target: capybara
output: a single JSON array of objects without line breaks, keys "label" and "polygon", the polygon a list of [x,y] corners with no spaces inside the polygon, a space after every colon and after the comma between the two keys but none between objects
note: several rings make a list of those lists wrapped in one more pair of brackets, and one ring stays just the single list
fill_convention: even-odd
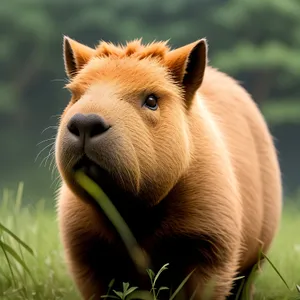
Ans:
[{"label": "capybara", "polygon": [[[157,272],[165,263],[169,263],[169,270],[163,272],[158,285],[176,288],[190,272],[195,271],[182,289],[181,299],[189,299],[194,292],[194,299],[202,299],[206,287],[212,282],[212,299],[226,299],[234,294],[235,278],[242,275],[247,276],[257,261],[261,249],[267,253],[279,226],[282,206],[281,174],[276,151],[271,134],[261,113],[249,94],[234,79],[208,65],[206,40],[202,39],[173,50],[166,42],[143,43],[139,40],[134,40],[120,46],[101,41],[97,47],[91,48],[68,37],[64,37],[64,62],[69,81],[66,87],[73,96],[61,116],[56,142],[56,161],[62,180],[58,201],[58,215],[61,238],[70,272],[81,294],[84,299],[98,299],[106,293],[110,281],[114,278],[116,283],[127,282],[142,289],[146,286],[141,280],[117,232],[96,202],[75,180],[75,171],[81,169],[102,188],[128,225],[142,249],[149,255],[153,271]],[[160,299],[167,299],[168,292],[162,290]]]}]

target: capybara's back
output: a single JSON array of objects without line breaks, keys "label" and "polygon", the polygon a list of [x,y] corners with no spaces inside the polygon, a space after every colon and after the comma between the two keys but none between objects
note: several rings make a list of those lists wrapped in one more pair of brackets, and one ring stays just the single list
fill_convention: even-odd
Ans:
[{"label": "capybara's back", "polygon": [[[238,285],[234,278],[240,275],[248,276],[252,268],[258,262],[260,250],[266,253],[269,249],[279,225],[281,212],[281,176],[276,152],[271,135],[261,113],[247,92],[233,79],[207,65],[207,47],[204,39],[171,51],[164,41],[142,46],[141,41],[133,41],[124,46],[117,46],[103,42],[94,49],[83,45],[69,38],[64,39],[64,54],[66,71],[70,81],[67,87],[72,92],[72,99],[62,115],[56,142],[56,160],[62,179],[58,203],[60,231],[70,271],[84,299],[98,299],[106,293],[109,283],[114,277],[117,284],[128,282],[141,288],[152,288],[139,276],[118,234],[101,209],[76,181],[74,175],[78,170],[82,170],[97,183],[108,196],[127,223],[140,245],[150,257],[152,269],[157,272],[165,263],[169,263],[169,270],[164,272],[157,283],[161,286],[168,286],[174,289],[193,271],[192,275],[176,299],[202,299],[205,289],[212,286],[212,299],[225,299],[236,294]],[[168,292],[161,290],[160,299],[168,299]]]},{"label": "capybara's back", "polygon": [[200,89],[199,97],[203,99],[198,101],[204,104],[212,116],[226,146],[237,181],[237,185],[241,196],[242,206],[243,233],[245,248],[242,258],[244,268],[251,266],[257,261],[257,255],[258,247],[265,251],[268,249],[273,238],[279,222],[281,214],[281,200],[282,196],[280,171],[276,152],[271,135],[263,118],[256,105],[244,89],[237,84],[233,79],[211,68],[207,68],[203,83]]}]

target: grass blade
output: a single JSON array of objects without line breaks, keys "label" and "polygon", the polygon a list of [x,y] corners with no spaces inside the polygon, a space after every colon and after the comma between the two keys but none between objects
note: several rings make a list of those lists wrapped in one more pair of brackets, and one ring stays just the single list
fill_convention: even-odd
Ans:
[{"label": "grass blade", "polygon": [[22,198],[24,186],[24,182],[20,182],[17,190],[16,200],[15,207],[17,213],[19,213],[21,206],[22,202]]},{"label": "grass blade", "polygon": [[34,255],[34,253],[32,249],[24,242],[19,238],[12,232],[2,224],[0,222],[0,229],[1,229],[8,234],[13,238],[21,245],[31,254]]},{"label": "grass blade", "polygon": [[239,288],[235,297],[235,300],[239,300],[240,298],[240,294],[241,296],[244,286],[245,282],[245,278],[242,278],[242,282],[240,284]]},{"label": "grass blade", "polygon": [[181,283],[175,291],[171,296],[169,300],[173,300],[185,284],[194,272],[197,269],[194,269]]},{"label": "grass blade", "polygon": [[163,265],[156,275],[154,279],[153,286],[155,286],[157,280],[162,272],[168,269],[167,266],[168,268],[169,263],[165,263],[167,264]]},{"label": "grass blade", "polygon": [[110,295],[104,295],[100,297],[105,299],[107,298],[114,299],[119,299],[121,298],[116,296]]},{"label": "grass blade", "polygon": [[96,183],[81,171],[77,171],[75,174],[75,177],[78,183],[95,199],[116,229],[124,243],[125,247],[127,248],[128,252],[140,273],[144,273],[148,266],[148,258],[139,246],[133,235],[128,227],[126,223],[121,216],[108,197]]},{"label": "grass blade", "polygon": [[134,292],[134,291],[138,289],[138,287],[131,287],[126,291],[125,296],[127,296]]},{"label": "grass blade", "polygon": [[112,289],[115,282],[115,279],[112,279],[109,284],[108,287],[107,295],[109,295]]},{"label": "grass blade", "polygon": [[147,269],[146,272],[147,272],[150,279],[152,285],[153,285],[153,281],[155,276],[154,272],[150,269]]},{"label": "grass blade", "polygon": [[291,290],[287,283],[283,277],[277,269],[273,264],[269,258],[263,253],[262,254],[263,258],[265,258],[270,264],[275,271],[281,279],[286,286],[289,291],[291,291]]},{"label": "grass blade", "polygon": [[199,287],[199,283],[198,283],[194,291],[189,300],[194,300],[195,297],[197,293]]},{"label": "grass blade", "polygon": [[254,281],[254,277],[257,275],[257,271],[259,266],[260,261],[258,261],[253,267],[247,279],[244,283],[242,294],[242,299],[246,299],[245,300],[249,299],[251,285],[252,285]]},{"label": "grass blade", "polygon": [[8,245],[2,241],[0,241],[1,246],[5,253],[9,253],[19,264],[21,264],[24,269],[32,279],[34,282],[34,279],[29,269],[25,263],[15,250]]},{"label": "grass blade", "polygon": [[123,299],[124,297],[123,298],[123,293],[118,291],[113,290],[113,292],[120,298],[118,299]]},{"label": "grass blade", "polygon": [[9,270],[11,274],[12,280],[12,284],[13,282],[14,287],[16,287],[16,282],[14,274],[12,268],[11,263],[8,257],[5,247],[4,248],[3,243],[0,239],[0,245],[2,249],[6,260],[9,268]]},{"label": "grass blade", "polygon": [[[8,282],[10,283],[10,279],[8,275],[0,268],[0,275],[2,275],[7,281]],[[5,250],[3,249],[2,249],[3,251]]]}]

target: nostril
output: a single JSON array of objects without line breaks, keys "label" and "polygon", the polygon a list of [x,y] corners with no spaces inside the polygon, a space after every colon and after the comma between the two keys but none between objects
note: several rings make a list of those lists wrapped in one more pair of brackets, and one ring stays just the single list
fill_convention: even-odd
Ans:
[{"label": "nostril", "polygon": [[70,119],[67,125],[67,127],[70,133],[72,133],[74,136],[79,137],[84,136],[86,131],[86,116],[83,114],[77,113]]},{"label": "nostril", "polygon": [[80,132],[78,128],[74,122],[69,122],[67,126],[68,130],[73,134],[74,134],[74,135],[79,137],[80,136]]},{"label": "nostril", "polygon": [[111,127],[101,119],[99,118],[91,127],[89,136],[92,138],[93,137],[101,134],[108,130]]}]

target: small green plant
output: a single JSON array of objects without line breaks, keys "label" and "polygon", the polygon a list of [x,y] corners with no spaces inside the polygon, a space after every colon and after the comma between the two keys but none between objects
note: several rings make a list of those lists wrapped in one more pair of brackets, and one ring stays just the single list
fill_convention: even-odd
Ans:
[{"label": "small green plant", "polygon": [[[161,286],[163,287],[156,287],[157,280],[164,271],[168,269],[168,263],[163,265],[156,275],[151,269],[146,269],[151,283],[151,287],[150,291],[138,290],[138,287],[133,287],[129,288],[129,283],[123,283],[123,291],[119,291],[113,290],[114,295],[110,295],[109,292],[105,295],[100,298],[113,299],[118,299],[127,300],[131,299],[152,300],[158,300],[160,292],[164,290],[169,290],[169,287]],[[194,271],[192,271],[182,282],[177,288],[174,293],[170,296],[169,300],[173,300],[177,295],[184,285],[188,280]],[[112,280],[109,286],[109,290],[111,291],[114,280]],[[189,299],[192,300],[193,296]]]},{"label": "small green plant", "polygon": [[168,263],[164,265],[163,265],[156,275],[155,274],[151,269],[147,269],[147,272],[151,282],[151,288],[150,292],[152,293],[153,297],[154,300],[157,300],[160,292],[164,290],[169,290],[169,288],[164,286],[160,287],[157,291],[156,284],[157,280],[163,271],[167,270],[169,268],[167,268],[169,264]]},{"label": "small green plant", "polygon": [[[110,299],[118,299],[131,300],[135,299],[144,300],[153,300],[151,293],[148,291],[138,290],[137,291],[138,287],[130,287],[129,283],[123,283],[123,290],[122,292],[114,290],[112,290],[113,285],[115,281],[113,278],[110,283],[108,289],[108,291],[106,295],[101,296],[101,298]],[[111,295],[110,293],[111,289],[115,295]]]},{"label": "small green plant", "polygon": [[128,287],[130,286],[129,283],[123,283],[123,290],[122,292],[114,290],[112,291],[115,293],[115,297],[114,295],[105,295],[100,297],[102,298],[119,299],[123,300],[127,300],[127,297],[131,294],[136,290],[139,288],[137,287]]}]

